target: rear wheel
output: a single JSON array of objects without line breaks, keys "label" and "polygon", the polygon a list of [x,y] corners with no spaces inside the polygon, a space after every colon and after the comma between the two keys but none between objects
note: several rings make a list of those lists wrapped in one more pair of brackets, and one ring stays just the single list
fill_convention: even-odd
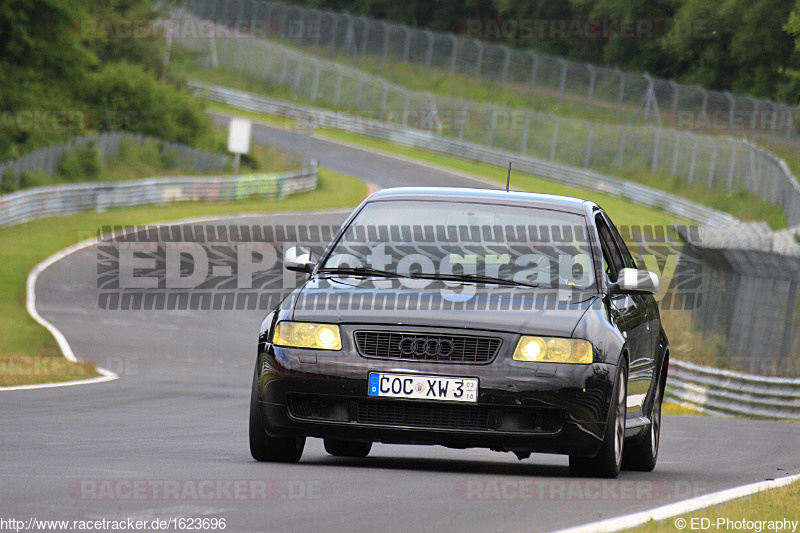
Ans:
[{"label": "rear wheel", "polygon": [[575,476],[615,478],[619,475],[621,467],[623,453],[626,413],[627,385],[627,363],[623,360],[620,364],[617,378],[614,388],[610,410],[603,441],[599,453],[593,458],[570,456],[569,461],[570,473]]},{"label": "rear wheel", "polygon": [[664,391],[663,384],[659,381],[655,394],[654,401],[650,416],[651,423],[647,436],[640,442],[635,445],[626,447],[623,462],[623,468],[627,470],[640,471],[648,472],[654,470],[657,460],[660,439],[661,419],[661,409]]},{"label": "rear wheel", "polygon": [[249,424],[249,439],[251,455],[256,461],[279,462],[287,462],[294,463],[299,461],[303,453],[305,442],[305,436],[289,437],[272,437],[267,434],[258,408],[257,367],[254,375],[251,396]]},{"label": "rear wheel", "polygon": [[371,450],[372,442],[351,441],[325,438],[324,441],[324,445],[325,449],[330,455],[342,457],[366,457]]}]

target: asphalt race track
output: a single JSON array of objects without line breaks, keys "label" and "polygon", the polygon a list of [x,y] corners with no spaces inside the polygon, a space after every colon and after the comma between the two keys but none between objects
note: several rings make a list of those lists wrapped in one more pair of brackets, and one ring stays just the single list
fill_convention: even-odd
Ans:
[{"label": "asphalt race track", "polygon": [[[569,478],[566,456],[535,455],[521,463],[512,455],[480,450],[450,450],[438,447],[375,445],[369,458],[355,460],[328,457],[319,440],[309,439],[301,464],[291,465],[257,463],[249,456],[247,426],[249,395],[261,311],[103,311],[97,304],[97,253],[91,248],[66,257],[43,272],[35,286],[39,312],[62,331],[79,357],[89,358],[121,375],[115,382],[76,387],[0,392],[0,517],[21,519],[169,519],[175,517],[226,518],[226,531],[547,531],[638,511],[709,492],[797,472],[800,468],[800,424],[699,417],[665,417],[659,465],[652,474],[624,472],[617,481],[604,481]],[[471,185],[460,177],[315,139],[311,151],[325,166],[381,186],[414,185]],[[231,224],[339,223],[346,212],[312,215],[279,215],[229,219]],[[256,125],[256,141],[296,149],[295,134]],[[180,486],[180,496],[161,490],[134,492],[134,482],[155,487]]]}]

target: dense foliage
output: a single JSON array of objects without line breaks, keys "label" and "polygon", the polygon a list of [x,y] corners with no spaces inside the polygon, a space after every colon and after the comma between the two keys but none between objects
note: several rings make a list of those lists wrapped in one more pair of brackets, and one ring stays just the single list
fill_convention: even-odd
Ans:
[{"label": "dense foliage", "polygon": [[159,81],[160,77],[164,40],[156,38],[128,38],[118,35],[97,32],[103,21],[135,20],[146,21],[155,18],[154,0],[4,0],[0,5],[0,160],[10,159],[36,148],[95,130],[126,130],[190,144],[207,135],[210,125],[201,107],[175,86]]}]

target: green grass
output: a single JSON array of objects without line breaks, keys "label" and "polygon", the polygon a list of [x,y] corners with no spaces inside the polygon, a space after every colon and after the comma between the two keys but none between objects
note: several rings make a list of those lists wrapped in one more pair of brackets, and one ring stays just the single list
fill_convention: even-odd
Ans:
[{"label": "green grass", "polygon": [[[728,519],[734,522],[743,520],[752,521],[770,520],[779,521],[786,519],[790,521],[800,521],[800,482],[796,482],[784,487],[768,490],[753,495],[677,517],[668,519],[657,523],[652,521],[639,527],[627,530],[633,533],[654,533],[680,531],[756,531],[758,526],[753,526],[737,529],[735,525],[729,528],[725,526]],[[679,520],[683,520],[684,527],[680,528],[675,525]],[[760,531],[775,531],[773,529],[764,528]],[[706,523],[710,523],[710,526],[700,527]],[[776,472],[776,478],[782,473]],[[787,530],[782,531],[792,531],[792,526]],[[709,522],[702,522],[706,518]],[[720,524],[717,520],[724,520]]]},{"label": "green grass", "polygon": [[72,380],[95,375],[92,366],[66,364],[50,334],[28,315],[25,307],[27,274],[36,264],[61,249],[92,236],[103,226],[133,225],[194,217],[256,212],[306,211],[312,205],[315,209],[349,207],[356,205],[366,195],[366,188],[361,181],[321,168],[318,188],[314,191],[293,195],[283,199],[256,199],[219,203],[176,203],[163,206],[149,206],[113,209],[102,213],[86,213],[70,216],[47,218],[0,229],[0,263],[4,264],[0,278],[0,386]]}]

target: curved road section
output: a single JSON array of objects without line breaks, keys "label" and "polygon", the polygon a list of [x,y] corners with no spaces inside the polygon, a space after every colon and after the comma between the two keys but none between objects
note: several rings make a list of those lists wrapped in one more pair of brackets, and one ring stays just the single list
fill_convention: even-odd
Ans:
[{"label": "curved road section", "polygon": [[[376,445],[368,458],[356,460],[329,457],[318,440],[310,439],[300,465],[255,463],[250,457],[247,444],[247,415],[256,337],[263,311],[105,311],[98,306],[97,250],[89,247],[57,262],[41,274],[36,289],[39,312],[62,331],[76,353],[122,375],[118,381],[87,386],[0,393],[0,518],[62,520],[138,520],[153,525],[153,520],[206,519],[207,530],[224,518],[226,531],[548,531],[638,511],[764,479],[782,477],[798,469],[795,443],[800,440],[800,424],[699,417],[665,417],[659,467],[650,474],[625,472],[615,481],[570,478],[565,456],[537,455],[519,463],[513,455],[480,450],[451,450],[435,447]],[[315,139],[311,151],[324,165],[380,186],[407,184],[472,185],[459,176]],[[340,224],[346,212],[272,215],[228,219],[225,224]],[[293,147],[294,134],[260,126],[254,128],[258,141]]]}]

